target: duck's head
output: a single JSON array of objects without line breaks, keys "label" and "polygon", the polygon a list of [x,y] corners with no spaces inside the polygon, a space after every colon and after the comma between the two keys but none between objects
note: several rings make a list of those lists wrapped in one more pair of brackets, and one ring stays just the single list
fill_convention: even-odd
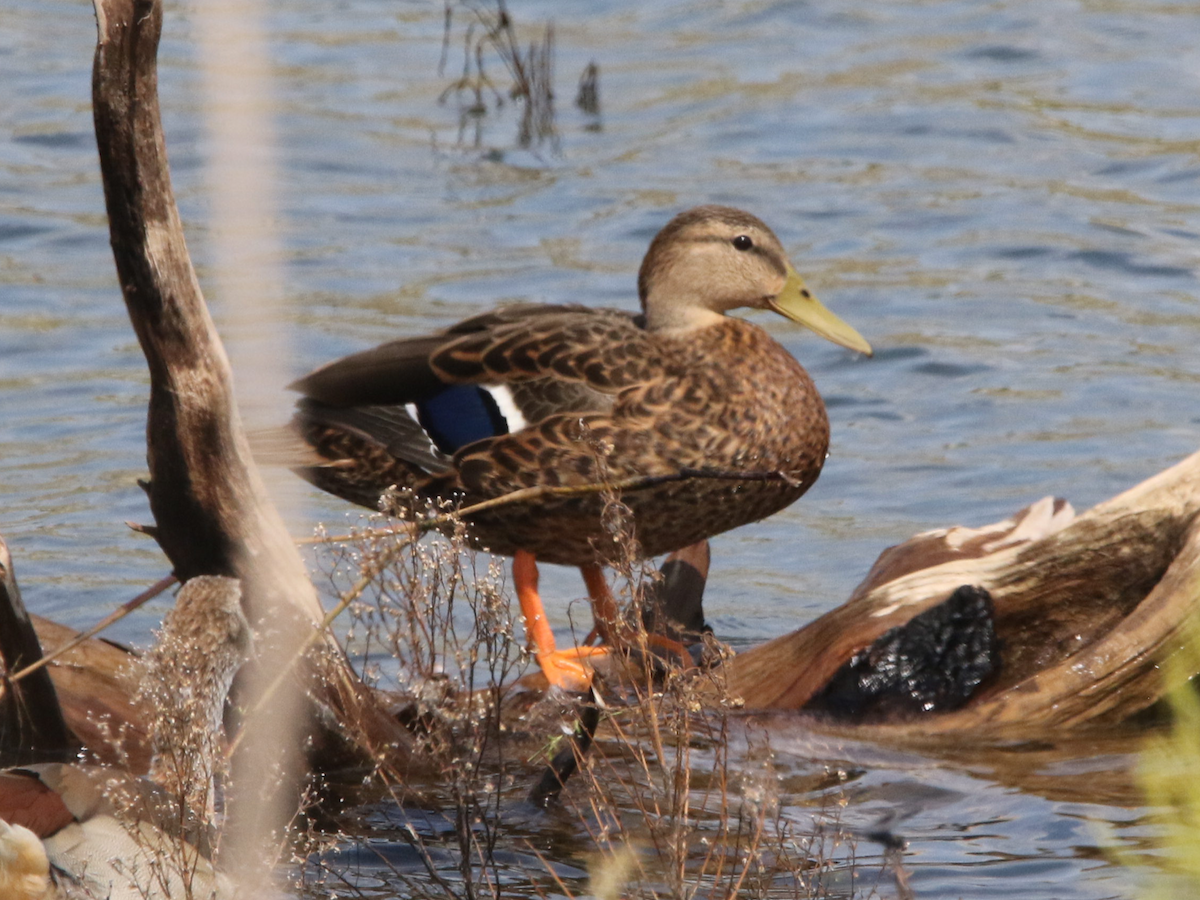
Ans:
[{"label": "duck's head", "polygon": [[788,260],[785,251],[774,233],[756,217],[735,208],[711,205],[693,208],[677,215],[653,239],[639,271],[639,293],[649,330],[690,329],[714,324],[729,310],[740,308],[770,309],[807,327],[822,337],[870,356],[872,348],[858,332],[827,309],[813,296]]}]

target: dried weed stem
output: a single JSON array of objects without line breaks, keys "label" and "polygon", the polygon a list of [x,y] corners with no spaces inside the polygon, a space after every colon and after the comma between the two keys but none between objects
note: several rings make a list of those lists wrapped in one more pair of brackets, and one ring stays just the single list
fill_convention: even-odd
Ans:
[{"label": "dried weed stem", "polygon": [[[422,862],[419,874],[394,865],[390,877],[414,894],[469,898],[506,896],[515,877],[536,893],[657,898],[826,896],[829,871],[844,865],[848,842],[838,822],[838,806],[820,811],[811,826],[780,802],[779,781],[766,734],[758,735],[740,752],[731,737],[745,733],[733,704],[714,699],[716,673],[668,669],[650,650],[639,607],[657,574],[646,568],[630,529],[630,514],[609,485],[604,517],[619,552],[615,568],[627,609],[618,630],[632,646],[623,677],[607,684],[597,746],[577,759],[578,771],[548,813],[532,813],[522,800],[540,765],[555,755],[573,729],[578,711],[550,696],[529,706],[504,689],[529,661],[497,562],[471,552],[461,520],[447,510],[434,510],[408,526],[423,531],[435,520],[442,535],[416,541],[398,529],[358,528],[353,542],[327,545],[327,574],[338,595],[366,579],[372,585],[350,605],[354,621],[346,642],[364,680],[395,693],[433,778],[418,786],[425,791],[421,804],[404,806],[394,838],[407,841]],[[576,835],[570,863],[592,857],[590,884],[545,847],[513,837],[505,823],[522,807],[525,815],[549,816]],[[391,771],[379,772],[398,800],[412,796]],[[321,864],[331,882],[345,878],[335,863]],[[450,824],[441,834],[427,824],[446,816]]]}]

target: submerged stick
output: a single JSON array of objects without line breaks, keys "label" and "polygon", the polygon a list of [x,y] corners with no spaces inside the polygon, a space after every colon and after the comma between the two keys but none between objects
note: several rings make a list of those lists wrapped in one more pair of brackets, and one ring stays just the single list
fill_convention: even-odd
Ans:
[{"label": "submerged stick", "polygon": [[567,782],[579,768],[580,762],[591,749],[600,720],[600,702],[593,688],[591,693],[581,702],[578,719],[566,743],[549,761],[527,798],[530,804],[544,809],[559,797]]}]

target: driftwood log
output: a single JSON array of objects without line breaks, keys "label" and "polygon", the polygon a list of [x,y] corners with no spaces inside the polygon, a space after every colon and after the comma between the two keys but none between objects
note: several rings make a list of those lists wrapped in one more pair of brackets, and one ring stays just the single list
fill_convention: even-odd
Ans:
[{"label": "driftwood log", "polygon": [[[143,711],[134,700],[137,688],[134,666],[137,658],[130,650],[97,638],[88,638],[55,658],[45,668],[53,683],[62,712],[74,740],[90,761],[126,767],[136,775],[149,771],[151,756],[149,724]],[[32,621],[43,648],[50,655],[80,637],[76,630],[33,614]]]},{"label": "driftwood log", "polygon": [[727,666],[728,688],[753,709],[803,710],[844,664],[882,635],[943,602],[962,585],[980,586],[992,594],[1000,667],[960,709],[868,730],[887,735],[971,732],[980,736],[1048,729],[1060,731],[1120,722],[1155,704],[1164,692],[1160,664],[1183,647],[1184,631],[1200,604],[1200,457],[1199,453],[1076,518],[1064,503],[1047,498],[1012,519],[983,529],[954,528],[922,535],[884,553],[848,602],[800,629],[736,656]]},{"label": "driftwood log", "polygon": [[[136,686],[132,664],[135,658],[129,650],[97,638],[81,639],[77,631],[25,611],[6,542],[0,537],[0,661],[5,678],[0,693],[0,762],[5,765],[80,759],[81,754],[92,762],[119,764],[138,774],[148,772],[150,760],[149,731],[143,710],[135,703]],[[52,656],[48,664],[25,671],[43,660],[43,646]]]}]

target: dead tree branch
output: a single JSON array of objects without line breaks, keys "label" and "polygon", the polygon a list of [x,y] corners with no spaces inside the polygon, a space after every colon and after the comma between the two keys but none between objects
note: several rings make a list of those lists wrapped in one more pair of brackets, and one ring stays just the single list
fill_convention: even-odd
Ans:
[{"label": "dead tree branch", "polygon": [[[255,468],[235,403],[229,363],[204,301],[189,255],[172,189],[158,103],[156,57],[163,22],[160,0],[95,0],[99,36],[93,70],[94,119],[116,268],[126,304],[151,374],[147,432],[149,482],[146,488],[156,522],[155,535],[181,581],[203,574],[239,577],[250,621],[267,621],[294,646],[322,620],[322,611],[302,561]],[[371,739],[403,757],[404,734],[376,703],[334,650],[331,677],[317,690],[338,714],[365,724]]]}]

